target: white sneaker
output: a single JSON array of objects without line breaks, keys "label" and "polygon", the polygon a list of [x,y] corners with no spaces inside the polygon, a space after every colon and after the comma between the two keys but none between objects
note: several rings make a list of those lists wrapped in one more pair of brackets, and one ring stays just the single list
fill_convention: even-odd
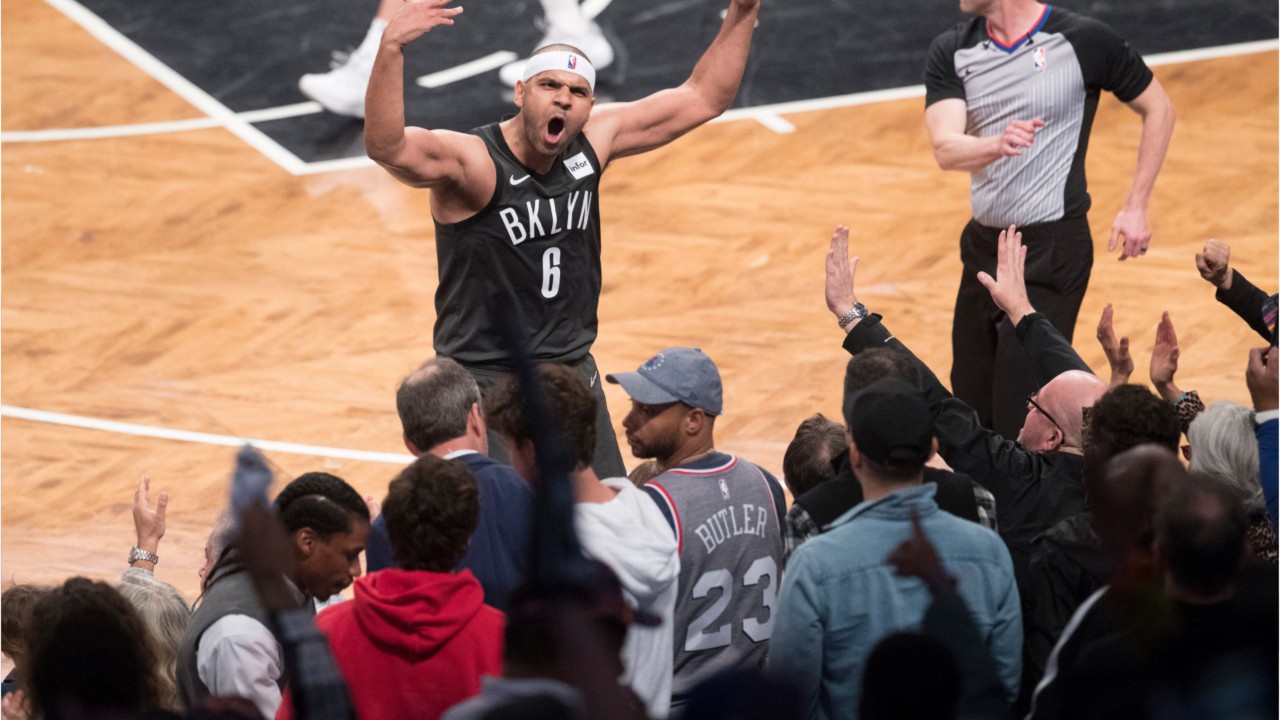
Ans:
[{"label": "white sneaker", "polygon": [[[577,32],[566,32],[554,27],[549,27],[546,33],[535,49],[552,44],[567,44],[579,48],[590,60],[597,72],[609,67],[614,61],[615,57],[614,49],[596,22],[589,22],[584,30]],[[499,76],[503,83],[512,87],[522,78],[527,57],[503,65],[499,71]]]},{"label": "white sneaker", "polygon": [[329,72],[320,74],[307,74],[301,77],[298,84],[300,90],[304,95],[320,104],[327,110],[336,114],[360,118],[364,117],[365,94],[380,41],[386,22],[375,20],[361,44],[339,65]]}]

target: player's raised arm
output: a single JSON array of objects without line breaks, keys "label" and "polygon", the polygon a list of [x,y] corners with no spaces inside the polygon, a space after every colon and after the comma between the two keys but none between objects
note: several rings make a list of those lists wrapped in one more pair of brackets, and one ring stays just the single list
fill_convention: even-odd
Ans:
[{"label": "player's raised arm", "polygon": [[602,157],[621,157],[637,154],[662,146],[718,116],[730,107],[737,93],[745,67],[759,7],[759,0],[731,0],[725,19],[718,34],[696,65],[689,79],[676,88],[661,91],[637,101],[602,105],[593,112],[585,132]]},{"label": "player's raised arm", "polygon": [[463,136],[445,131],[433,131],[405,125],[403,76],[404,72],[403,47],[438,26],[454,24],[453,18],[464,10],[460,7],[445,7],[453,0],[407,0],[389,22],[377,54],[366,93],[365,145],[368,156],[404,183],[417,187],[430,187],[461,180],[469,146]]}]

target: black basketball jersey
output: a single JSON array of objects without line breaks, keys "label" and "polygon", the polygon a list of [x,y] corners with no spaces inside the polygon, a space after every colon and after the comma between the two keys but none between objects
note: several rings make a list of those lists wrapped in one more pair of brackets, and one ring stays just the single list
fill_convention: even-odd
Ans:
[{"label": "black basketball jersey", "polygon": [[455,224],[435,223],[439,278],[435,301],[437,316],[434,332],[435,351],[465,364],[508,366],[511,358],[496,318],[490,315],[490,296],[505,298],[493,308],[505,313],[506,297],[514,297],[525,323],[530,355],[537,361],[573,362],[586,356],[597,334],[597,311],[601,282],[598,186],[602,169],[593,148],[582,133],[571,142],[544,176],[518,162],[496,122],[471,131],[483,139],[498,172],[494,194],[485,208],[472,217]]}]

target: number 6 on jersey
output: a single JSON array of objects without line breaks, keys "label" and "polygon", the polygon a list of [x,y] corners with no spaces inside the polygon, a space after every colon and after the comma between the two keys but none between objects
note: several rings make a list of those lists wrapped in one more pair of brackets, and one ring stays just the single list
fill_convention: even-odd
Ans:
[{"label": "number 6 on jersey", "polygon": [[544,298],[552,298],[557,295],[560,285],[560,249],[556,246],[551,246],[545,251],[542,258],[543,278],[541,292]]}]

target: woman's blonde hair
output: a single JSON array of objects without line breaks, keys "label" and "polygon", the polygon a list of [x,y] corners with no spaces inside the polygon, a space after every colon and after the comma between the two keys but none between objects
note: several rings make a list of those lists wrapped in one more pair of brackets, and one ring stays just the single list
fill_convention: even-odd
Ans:
[{"label": "woman's blonde hair", "polygon": [[129,570],[123,575],[117,589],[131,605],[135,607],[145,623],[158,663],[157,673],[161,683],[161,702],[166,709],[181,711],[181,706],[178,697],[176,676],[178,652],[191,617],[191,610],[184,597],[173,587],[143,570]]}]

